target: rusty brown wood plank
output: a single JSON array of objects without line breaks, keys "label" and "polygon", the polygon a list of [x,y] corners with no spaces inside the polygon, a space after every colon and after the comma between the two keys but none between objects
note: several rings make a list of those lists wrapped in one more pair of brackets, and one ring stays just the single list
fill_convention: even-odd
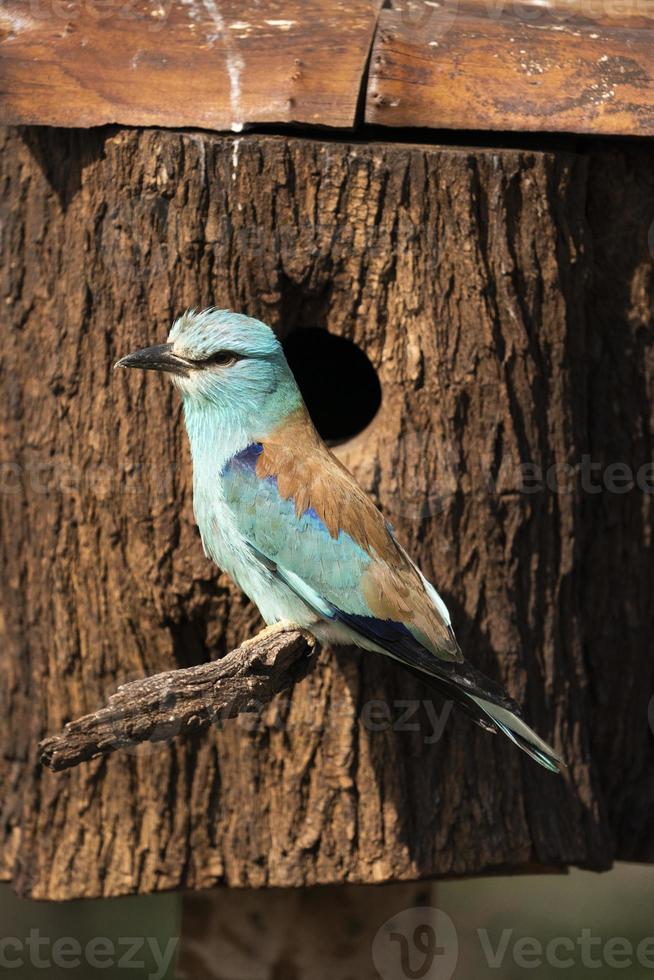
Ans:
[{"label": "rusty brown wood plank", "polygon": [[424,127],[489,130],[517,130],[640,135],[654,135],[654,3],[650,0],[575,0],[574,4],[545,0],[505,3],[500,0],[474,0],[462,3],[451,0],[394,0],[394,9],[382,10],[373,50],[367,96],[366,121],[395,127]]},{"label": "rusty brown wood plank", "polygon": [[353,124],[364,71],[381,0],[266,0],[245,4],[238,0],[4,0],[0,5],[0,122],[70,126],[88,126],[112,123],[239,130],[247,123],[305,123],[347,128]]}]

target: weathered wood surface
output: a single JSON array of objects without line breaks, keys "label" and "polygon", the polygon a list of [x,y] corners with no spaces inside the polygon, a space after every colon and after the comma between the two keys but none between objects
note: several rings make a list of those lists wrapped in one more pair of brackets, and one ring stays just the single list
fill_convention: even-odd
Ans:
[{"label": "weathered wood surface", "polygon": [[654,4],[650,0],[598,3],[523,2],[499,3],[483,0],[392,0],[392,8],[381,11],[372,54],[366,102],[366,122],[391,126],[455,129],[514,130],[641,135],[654,135]]},{"label": "weathered wood surface", "polygon": [[654,0],[609,0],[603,5],[585,0],[567,2],[468,0],[396,0],[382,11],[381,1],[271,0],[251,5],[231,0],[4,0],[0,8],[0,122],[92,127],[106,123],[240,131],[247,124],[290,123],[355,128],[360,94],[365,102],[365,121],[388,126],[652,135],[654,131]]},{"label": "weathered wood surface", "polygon": [[107,706],[66,724],[62,732],[46,737],[40,745],[42,763],[57,772],[144,742],[165,741],[194,734],[207,727],[244,713],[261,712],[274,696],[293,687],[310,668],[309,655],[315,647],[315,639],[309,634],[280,625],[269,627],[218,660],[178,670],[168,671],[125,684],[109,697]]},{"label": "weathered wood surface", "polygon": [[95,126],[107,123],[193,127],[239,131],[247,123],[298,122],[336,127],[353,126],[365,65],[381,0],[274,0],[245,4],[240,0],[4,0],[0,8],[0,121],[65,126]]},{"label": "weathered wood surface", "polygon": [[[326,143],[313,140],[122,131],[114,134],[30,130],[4,133],[1,158],[3,327],[0,528],[2,619],[2,874],[26,894],[54,898],[230,885],[275,886],[386,880],[576,863],[603,868],[616,856],[652,859],[652,757],[646,710],[652,686],[652,496],[643,492],[587,494],[576,473],[569,493],[552,490],[586,453],[639,466],[652,458],[654,378],[652,271],[646,229],[654,209],[652,153],[633,149],[598,155]],[[374,655],[323,651],[316,668],[247,727],[238,718],[187,740],[140,746],[56,775],[38,765],[38,742],[71,719],[97,709],[120,683],[220,656],[258,629],[258,615],[204,557],[192,516],[190,467],[177,396],[164,379],[110,371],[117,355],[165,337],[171,319],[188,305],[235,306],[267,321],[284,336],[296,327],[322,327],[358,342],[377,368],[383,389],[382,406],[368,430],[337,450],[450,603],[461,644],[478,667],[506,683],[540,733],[553,741],[570,765],[564,778],[555,778],[455,713],[448,717],[424,686]],[[524,493],[524,463],[540,466],[551,482]]]}]

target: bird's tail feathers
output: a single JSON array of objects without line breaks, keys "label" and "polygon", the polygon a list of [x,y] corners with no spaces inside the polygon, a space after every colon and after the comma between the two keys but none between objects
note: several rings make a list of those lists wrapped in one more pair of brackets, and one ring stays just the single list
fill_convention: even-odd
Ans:
[{"label": "bird's tail feathers", "polygon": [[399,661],[412,673],[426,679],[442,694],[453,699],[480,727],[493,732],[500,731],[536,761],[550,771],[559,772],[562,761],[555,751],[522,721],[518,704],[508,695],[504,689],[464,661],[440,660],[427,650],[403,624],[346,612],[321,598],[296,575],[273,562],[252,546],[258,557],[279,576],[321,616],[340,621],[357,634],[372,643],[374,648]]},{"label": "bird's tail feathers", "polygon": [[501,732],[533,759],[549,771],[558,773],[565,764],[553,748],[536,734],[522,719],[519,706],[501,687],[467,664],[442,664],[432,659],[427,670],[423,661],[418,664],[395,650],[391,656],[401,661],[407,670],[415,676],[421,678],[446,698],[451,698],[478,726],[493,733]]},{"label": "bird's tail feathers", "polygon": [[498,705],[472,694],[471,698],[492,721],[497,728],[528,755],[545,768],[552,772],[559,773],[565,764],[561,758],[550,745],[542,739],[516,714]]}]

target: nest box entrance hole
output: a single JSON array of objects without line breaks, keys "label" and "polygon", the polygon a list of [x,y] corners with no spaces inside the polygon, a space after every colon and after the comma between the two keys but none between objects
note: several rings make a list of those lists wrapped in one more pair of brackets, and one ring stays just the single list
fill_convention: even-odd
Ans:
[{"label": "nest box entrance hole", "polygon": [[285,354],[296,379],[312,419],[321,436],[330,445],[338,445],[352,438],[366,428],[375,416],[381,404],[382,392],[377,372],[365,352],[352,341],[318,328],[298,328],[287,336],[283,343]]}]

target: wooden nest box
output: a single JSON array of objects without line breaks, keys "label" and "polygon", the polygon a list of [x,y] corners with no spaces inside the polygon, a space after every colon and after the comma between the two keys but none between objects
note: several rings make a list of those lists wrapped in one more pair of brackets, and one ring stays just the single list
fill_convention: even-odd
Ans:
[{"label": "wooden nest box", "polygon": [[[620,16],[569,5],[516,3],[497,11],[476,0],[457,5],[369,0],[268,3],[216,2],[25,4],[7,0],[0,13],[3,344],[0,668],[4,693],[0,872],[26,896],[60,899],[187,889],[385,882],[575,865],[603,870],[616,858],[648,861],[654,852],[651,733],[653,472],[654,428],[653,255],[654,7],[622,5]],[[164,339],[171,320],[190,305],[238,308],[269,323],[288,344],[311,407],[342,460],[384,510],[404,544],[447,598],[467,657],[510,689],[537,730],[557,743],[570,767],[557,779],[453,713],[441,726],[443,708],[420,683],[374,655],[323,650],[317,667],[256,712],[177,738],[125,748],[56,775],[39,764],[39,741],[101,705],[121,683],[219,658],[258,630],[258,614],[203,555],[192,515],[190,462],[176,394],[151,378],[111,377],[117,355]]]}]

